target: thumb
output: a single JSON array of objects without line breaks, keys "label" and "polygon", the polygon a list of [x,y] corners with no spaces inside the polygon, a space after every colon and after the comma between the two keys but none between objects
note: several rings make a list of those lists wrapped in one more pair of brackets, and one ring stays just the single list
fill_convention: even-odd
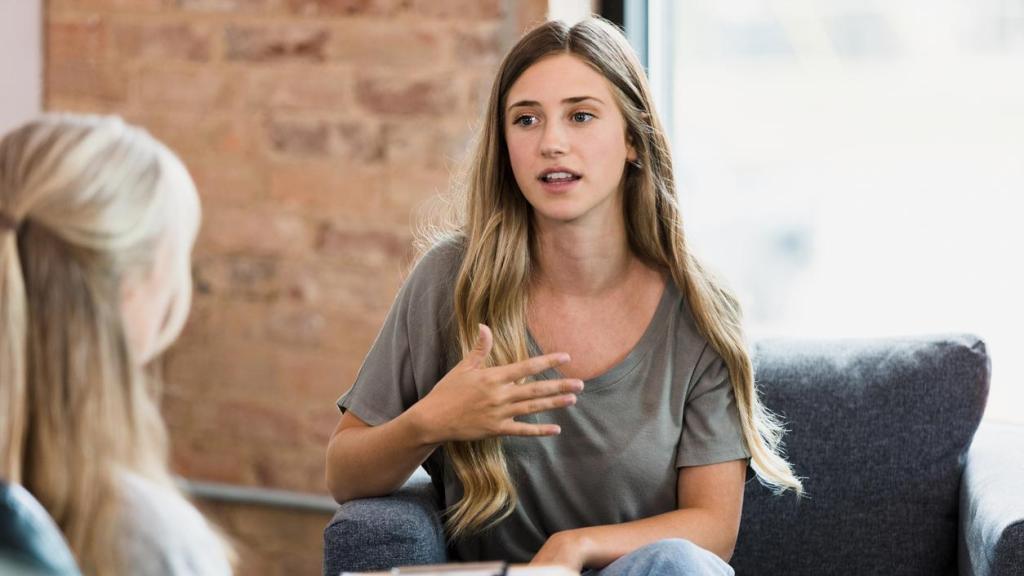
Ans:
[{"label": "thumb", "polygon": [[466,359],[469,367],[474,368],[483,367],[487,358],[491,351],[493,344],[493,336],[490,328],[486,325],[482,323],[478,325],[479,330],[477,338],[473,348],[468,355]]}]

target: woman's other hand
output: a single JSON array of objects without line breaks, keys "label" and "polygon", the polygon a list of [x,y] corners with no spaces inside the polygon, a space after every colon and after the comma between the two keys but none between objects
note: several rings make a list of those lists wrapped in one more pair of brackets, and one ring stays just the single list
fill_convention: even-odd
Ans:
[{"label": "woman's other hand", "polygon": [[583,388],[583,382],[577,379],[546,380],[517,384],[522,379],[568,362],[569,354],[553,353],[502,366],[487,367],[485,362],[493,346],[493,336],[488,326],[481,324],[477,341],[473,350],[458,364],[422,399],[411,408],[421,433],[427,442],[439,444],[448,441],[468,441],[506,435],[519,436],[548,436],[560,433],[560,427],[550,424],[533,424],[516,421],[516,417],[574,405],[577,395]]},{"label": "woman's other hand", "polygon": [[531,561],[530,565],[558,565],[565,566],[577,573],[582,570],[587,561],[587,540],[579,536],[577,532],[569,531],[552,534]]}]

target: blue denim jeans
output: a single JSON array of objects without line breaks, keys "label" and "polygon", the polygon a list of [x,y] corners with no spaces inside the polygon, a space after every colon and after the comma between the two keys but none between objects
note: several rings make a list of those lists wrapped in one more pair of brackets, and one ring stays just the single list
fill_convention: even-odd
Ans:
[{"label": "blue denim jeans", "polygon": [[734,571],[730,566],[715,554],[696,545],[686,539],[665,539],[650,544],[620,558],[602,569],[585,570],[582,576],[734,576]]}]

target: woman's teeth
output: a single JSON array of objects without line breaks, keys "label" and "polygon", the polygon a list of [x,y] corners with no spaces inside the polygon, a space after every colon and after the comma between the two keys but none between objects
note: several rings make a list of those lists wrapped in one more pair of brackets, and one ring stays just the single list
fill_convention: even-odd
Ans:
[{"label": "woman's teeth", "polygon": [[553,172],[543,176],[543,180],[550,182],[560,182],[572,180],[579,178],[572,174],[565,172]]}]

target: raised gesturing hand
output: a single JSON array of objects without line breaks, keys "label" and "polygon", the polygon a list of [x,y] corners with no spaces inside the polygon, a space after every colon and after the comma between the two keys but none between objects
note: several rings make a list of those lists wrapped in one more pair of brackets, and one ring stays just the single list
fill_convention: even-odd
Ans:
[{"label": "raised gesturing hand", "polygon": [[481,324],[477,341],[472,351],[439,382],[430,393],[413,406],[423,430],[431,442],[466,441],[506,435],[523,436],[543,436],[559,434],[560,428],[556,425],[534,424],[515,421],[514,417],[575,405],[576,396],[583,388],[583,382],[577,379],[548,380],[517,384],[519,380],[567,362],[571,359],[564,353],[553,353],[502,366],[485,367],[485,361],[493,346],[493,336],[488,326]]}]

